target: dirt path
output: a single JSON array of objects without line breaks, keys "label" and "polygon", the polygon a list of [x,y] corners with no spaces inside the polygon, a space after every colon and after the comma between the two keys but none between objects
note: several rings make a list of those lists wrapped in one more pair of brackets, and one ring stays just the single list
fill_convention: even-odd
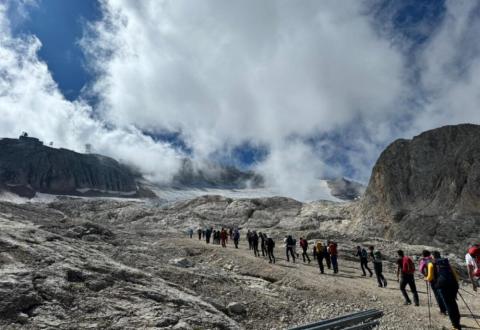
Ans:
[{"label": "dirt path", "polygon": [[[187,251],[188,256],[195,264],[196,268],[187,268],[181,272],[192,274],[192,278],[173,275],[168,271],[164,271],[163,275],[173,282],[178,282],[220,306],[232,301],[243,302],[248,306],[248,316],[235,319],[246,328],[284,328],[337,316],[347,313],[374,308],[382,310],[385,314],[381,322],[381,329],[428,329],[429,322],[425,281],[420,280],[416,282],[420,297],[420,307],[410,306],[403,306],[403,299],[391,264],[384,264],[384,273],[388,282],[388,288],[378,288],[375,276],[366,278],[362,276],[358,263],[344,259],[341,254],[342,247],[340,245],[339,274],[334,275],[331,270],[326,269],[326,274],[320,274],[318,264],[312,259],[311,264],[304,264],[301,260],[295,264],[286,262],[281,245],[276,247],[277,264],[268,264],[268,258],[255,257],[243,241],[237,250],[230,243],[226,249],[216,245],[208,245],[197,239],[174,238],[165,240],[161,243],[166,250]],[[431,321],[434,329],[451,328],[448,318],[440,315],[435,303],[431,308]],[[465,329],[480,329],[459,297],[459,304]],[[468,304],[476,313],[480,313],[480,293],[474,296],[461,291]],[[209,274],[217,279],[198,283],[205,274]],[[471,287],[462,287],[471,293]]]}]

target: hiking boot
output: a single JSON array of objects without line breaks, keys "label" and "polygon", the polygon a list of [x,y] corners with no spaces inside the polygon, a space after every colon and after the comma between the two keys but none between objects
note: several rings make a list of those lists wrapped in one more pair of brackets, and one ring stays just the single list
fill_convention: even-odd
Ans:
[{"label": "hiking boot", "polygon": [[370,277],[374,276],[373,275],[373,273],[370,273]]},{"label": "hiking boot", "polygon": [[362,274],[361,276],[366,277],[366,274]]},{"label": "hiking boot", "polygon": [[419,305],[420,307],[419,302],[415,302],[415,306],[418,307]]},{"label": "hiking boot", "polygon": [[378,283],[378,287],[383,288],[383,285],[379,284]]},{"label": "hiking boot", "polygon": [[410,301],[406,301],[405,303],[404,301],[404,305],[411,305],[411,302]]}]

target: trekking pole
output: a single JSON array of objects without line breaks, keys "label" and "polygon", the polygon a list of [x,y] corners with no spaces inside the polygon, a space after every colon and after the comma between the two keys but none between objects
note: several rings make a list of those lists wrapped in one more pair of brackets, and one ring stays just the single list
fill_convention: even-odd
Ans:
[{"label": "trekking pole", "polygon": [[472,317],[475,321],[478,326],[480,327],[480,324],[477,319],[463,297],[459,291],[458,294],[461,298],[465,305],[469,311]]},{"label": "trekking pole", "polygon": [[476,295],[460,287],[460,291],[461,290],[466,293],[470,295],[475,297]]},{"label": "trekking pole", "polygon": [[427,293],[428,314],[429,318],[429,327],[431,330],[432,326],[431,315],[431,310],[430,306],[431,302],[430,289],[427,281],[425,281]]}]

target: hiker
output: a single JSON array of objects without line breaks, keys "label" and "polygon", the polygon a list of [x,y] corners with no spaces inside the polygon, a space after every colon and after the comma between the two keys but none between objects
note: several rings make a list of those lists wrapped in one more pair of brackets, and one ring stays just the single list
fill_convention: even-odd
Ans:
[{"label": "hiker", "polygon": [[198,239],[201,240],[202,238],[202,230],[200,227],[197,231],[198,235]]},{"label": "hiker", "polygon": [[307,248],[308,250],[308,241],[302,237],[300,237],[300,245],[302,249],[302,254],[303,262],[305,263],[307,258],[309,264],[311,261],[308,255]]},{"label": "hiker", "polygon": [[252,233],[251,234],[250,230],[248,230],[246,236],[249,246],[249,250],[252,250],[253,246],[252,248],[252,237],[251,239]]},{"label": "hiker", "polygon": [[460,313],[456,299],[459,288],[458,280],[458,276],[451,266],[447,258],[441,258],[439,251],[433,251],[433,262],[430,262],[427,267],[428,270],[426,280],[434,283],[434,287],[438,290],[440,296],[445,304],[450,320],[454,329],[461,329],[460,320]]},{"label": "hiker", "polygon": [[226,248],[227,238],[227,232],[223,227],[220,233],[221,244],[223,248]]},{"label": "hiker", "polygon": [[474,244],[468,251],[465,258],[467,267],[468,274],[472,284],[473,290],[476,291],[479,286],[480,288],[480,245]]},{"label": "hiker", "polygon": [[230,240],[233,240],[233,231],[231,227],[230,227],[228,231],[228,234],[230,238]]},{"label": "hiker", "polygon": [[266,239],[265,234],[264,234],[260,232],[259,234],[261,249],[262,253],[262,257],[265,257],[266,253],[267,253],[266,248],[265,241]]},{"label": "hiker", "polygon": [[[419,272],[426,278],[428,275],[428,265],[433,262],[433,259],[429,250],[423,250],[422,253],[422,258],[419,263]],[[445,304],[443,300],[440,295],[439,291],[435,286],[435,282],[433,281],[427,281],[427,285],[431,285],[430,286],[433,293],[441,314],[446,315],[447,311]]]},{"label": "hiker", "polygon": [[238,246],[240,237],[240,233],[238,229],[236,228],[233,233],[233,239],[235,247],[236,248],[238,249]]},{"label": "hiker", "polygon": [[251,235],[252,244],[254,253],[255,256],[258,257],[260,256],[260,254],[258,250],[259,238],[256,232],[257,231],[253,231],[253,233]]},{"label": "hiker", "polygon": [[216,244],[219,245],[220,245],[220,230],[217,230],[216,232],[215,241],[216,239]]},{"label": "hiker", "polygon": [[193,229],[191,228],[188,229],[188,234],[191,240],[192,237],[193,239]]},{"label": "hiker", "polygon": [[330,270],[331,268],[331,260],[330,255],[328,249],[328,248],[330,244],[330,240],[327,240],[326,244],[324,246],[324,256],[327,268]]},{"label": "hiker", "polygon": [[333,266],[333,271],[335,274],[338,273],[338,259],[337,243],[330,241],[330,243],[328,247],[328,252],[330,257],[332,268]]},{"label": "hiker", "polygon": [[406,256],[402,250],[398,250],[397,253],[399,258],[397,260],[397,280],[400,284],[400,289],[405,299],[404,305],[410,305],[411,301],[406,291],[406,287],[408,284],[412,292],[415,306],[419,306],[419,299],[418,294],[416,288],[414,276],[415,268],[413,261],[410,257]]},{"label": "hiker", "polygon": [[268,236],[267,240],[266,238],[266,244],[267,252],[269,259],[269,263],[275,263],[274,251],[275,243],[271,236]]},{"label": "hiker", "polygon": [[208,244],[210,243],[210,239],[212,234],[212,228],[207,228],[205,232],[206,243]]},{"label": "hiker", "polygon": [[375,272],[379,288],[380,287],[387,287],[387,282],[384,276],[383,275],[383,271],[382,256],[379,250],[375,251],[374,250],[374,246],[370,246],[369,249],[370,253],[370,257],[372,261],[374,268],[374,272]]},{"label": "hiker", "polygon": [[294,240],[291,235],[288,235],[286,238],[285,242],[286,252],[287,262],[290,262],[289,256],[289,252],[292,257],[293,261],[293,263],[295,263],[294,244]]},{"label": "hiker", "polygon": [[323,259],[325,258],[326,252],[326,247],[322,245],[321,241],[317,241],[315,245],[314,246],[314,256],[317,259],[321,275],[322,274],[324,274],[324,270]]},{"label": "hiker", "polygon": [[297,244],[296,244],[297,242],[295,238],[293,238],[293,244],[292,242],[293,246],[293,251],[296,257],[299,258],[299,254],[297,252],[296,247],[297,249]]},{"label": "hiker", "polygon": [[357,246],[357,250],[355,256],[359,257],[360,265],[361,265],[361,269],[363,273],[362,276],[366,276],[365,268],[366,269],[367,269],[371,277],[374,275],[368,266],[368,255],[367,251],[359,246]]}]

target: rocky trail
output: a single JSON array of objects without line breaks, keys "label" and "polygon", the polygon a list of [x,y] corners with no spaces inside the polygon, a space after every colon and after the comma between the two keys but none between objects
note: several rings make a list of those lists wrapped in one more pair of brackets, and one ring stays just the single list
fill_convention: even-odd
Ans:
[{"label": "rocky trail", "polygon": [[[246,306],[248,316],[242,315],[233,317],[247,329],[267,328],[271,329],[275,328],[280,329],[334,317],[344,314],[373,308],[382,310],[385,314],[381,322],[381,329],[428,329],[428,313],[426,288],[424,282],[420,280],[416,281],[420,296],[420,307],[410,306],[403,306],[403,299],[396,280],[395,267],[391,264],[384,264],[384,273],[389,284],[387,288],[379,288],[375,277],[362,277],[358,262],[343,259],[340,255],[339,265],[340,273],[335,275],[329,269],[322,275],[315,260],[308,264],[298,260],[295,264],[287,262],[281,247],[276,248],[277,264],[268,264],[268,258],[255,257],[244,243],[237,250],[231,245],[226,248],[216,245],[208,245],[195,239],[176,238],[163,240],[164,248],[178,250],[180,257],[182,251],[196,251],[186,258],[196,266],[182,271],[201,278],[193,281],[188,281],[174,274],[170,280],[184,285],[190,289],[207,296],[222,306],[226,306],[230,302],[240,302]],[[432,323],[434,329],[450,328],[448,319],[440,315],[437,308],[433,306],[431,310]],[[479,329],[463,303],[459,300],[464,325],[466,329]],[[209,270],[216,274],[222,274],[221,279],[231,279],[225,283],[220,279],[212,284],[208,278],[204,278],[199,274]],[[475,297],[462,292],[463,296],[471,308],[480,306],[480,295]],[[163,276],[168,276],[168,272],[163,272]],[[470,287],[463,288],[470,291]]]}]

